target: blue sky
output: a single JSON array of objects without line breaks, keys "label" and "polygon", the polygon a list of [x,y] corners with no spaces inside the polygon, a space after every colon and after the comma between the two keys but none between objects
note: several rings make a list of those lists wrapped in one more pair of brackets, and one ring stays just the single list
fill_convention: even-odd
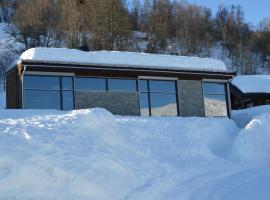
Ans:
[{"label": "blue sky", "polygon": [[270,0],[188,0],[188,2],[206,6],[212,9],[213,13],[214,14],[217,10],[218,6],[221,4],[229,6],[229,5],[233,4],[237,5],[241,5],[244,10],[245,14],[245,18],[247,22],[250,22],[256,25],[264,18],[270,18]]}]

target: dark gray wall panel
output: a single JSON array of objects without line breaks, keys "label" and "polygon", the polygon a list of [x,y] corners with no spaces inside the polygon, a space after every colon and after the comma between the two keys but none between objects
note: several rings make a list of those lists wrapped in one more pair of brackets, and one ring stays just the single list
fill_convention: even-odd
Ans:
[{"label": "dark gray wall panel", "polygon": [[78,109],[82,109],[98,107],[104,108],[116,115],[123,115],[138,116],[140,115],[139,96],[137,92],[94,92],[80,91],[76,91],[75,94],[76,108]]},{"label": "dark gray wall panel", "polygon": [[185,117],[188,116],[197,116],[201,117],[204,116],[204,102],[203,97],[202,84],[200,80],[179,80],[178,83],[179,107],[180,105],[180,115]]}]

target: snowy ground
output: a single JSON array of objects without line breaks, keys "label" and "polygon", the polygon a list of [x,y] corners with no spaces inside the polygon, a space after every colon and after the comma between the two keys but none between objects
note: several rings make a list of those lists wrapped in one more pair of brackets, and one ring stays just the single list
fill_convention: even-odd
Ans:
[{"label": "snowy ground", "polygon": [[270,113],[270,105],[266,105],[264,106],[260,106],[247,109],[239,110],[233,110],[232,113],[232,118],[236,123],[239,127],[243,128],[255,117],[259,116],[264,113]]},{"label": "snowy ground", "polygon": [[80,111],[64,112],[49,110],[0,110],[0,199],[21,200],[51,199],[64,200],[74,199],[83,200],[95,199],[136,200],[140,199],[151,200],[242,200],[268,200],[270,195],[270,161],[269,157],[270,145],[270,112],[254,116],[250,123],[243,129],[238,128],[233,120],[218,118],[169,118],[117,117],[102,109],[94,109]]}]

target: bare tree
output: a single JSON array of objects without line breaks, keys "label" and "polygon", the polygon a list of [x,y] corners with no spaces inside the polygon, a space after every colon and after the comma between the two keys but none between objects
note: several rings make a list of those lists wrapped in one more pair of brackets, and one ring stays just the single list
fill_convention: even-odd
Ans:
[{"label": "bare tree", "polygon": [[14,54],[11,54],[13,53],[9,51],[5,51],[1,53],[0,58],[0,87],[2,82],[2,87],[4,88],[1,88],[5,90],[5,83],[6,73],[7,67],[11,65],[14,59]]},{"label": "bare tree", "polygon": [[58,26],[59,22],[59,8],[58,3],[54,0],[21,0],[17,8],[14,13],[12,21],[15,24],[11,24],[4,30],[10,35],[10,39],[14,41],[14,43],[20,43],[24,45],[24,47],[20,46],[20,50],[28,49],[32,47],[43,46],[47,47],[54,46],[59,46],[61,42],[61,31]]},{"label": "bare tree", "polygon": [[87,26],[90,26],[89,19],[91,19],[92,9],[91,5],[93,5],[93,0],[88,1],[84,0],[59,0],[60,4],[60,9],[61,17],[60,24],[61,28],[65,33],[65,35],[67,38],[66,42],[68,47],[73,48],[80,48],[82,42],[84,38],[82,33],[89,30]]},{"label": "bare tree", "polygon": [[131,25],[129,19],[128,10],[125,5],[125,1],[121,0],[100,0],[95,2],[95,8],[93,20],[93,32],[94,48],[100,50],[100,49],[111,50],[124,50],[127,48],[128,40],[130,36],[131,30]]}]

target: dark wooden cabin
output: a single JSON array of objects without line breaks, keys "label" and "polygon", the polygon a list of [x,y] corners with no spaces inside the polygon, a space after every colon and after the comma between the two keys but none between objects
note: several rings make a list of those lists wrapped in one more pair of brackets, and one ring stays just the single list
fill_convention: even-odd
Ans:
[{"label": "dark wooden cabin", "polygon": [[83,52],[78,50],[49,48],[37,48],[29,50],[22,54],[18,63],[7,71],[7,108],[12,109],[55,109],[64,110],[81,109],[99,107],[104,108],[117,115],[152,116],[230,116],[230,94],[228,82],[235,74],[233,71],[228,71],[223,62],[215,59],[147,54],[124,52],[110,52],[106,51],[92,52]]},{"label": "dark wooden cabin", "polygon": [[236,110],[248,108],[262,105],[266,105],[270,104],[270,76],[266,75],[246,75],[244,76],[237,76],[232,80],[230,84],[231,102],[232,109]]}]

